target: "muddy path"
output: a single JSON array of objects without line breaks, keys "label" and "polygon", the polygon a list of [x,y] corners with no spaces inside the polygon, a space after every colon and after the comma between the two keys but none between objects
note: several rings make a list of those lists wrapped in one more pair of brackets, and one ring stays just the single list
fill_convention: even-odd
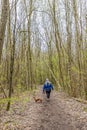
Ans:
[{"label": "muddy path", "polygon": [[43,99],[42,103],[36,103],[33,98],[33,96],[31,96],[31,98],[29,102],[27,102],[23,107],[23,104],[20,103],[18,104],[15,104],[13,108],[10,112],[5,112],[0,115],[0,130],[87,130],[87,112],[84,111],[84,108],[87,108],[87,104],[83,104],[79,102],[78,102],[72,98],[67,97],[64,93],[53,91],[51,94],[50,100],[46,99],[46,95],[44,94],[42,94],[42,92],[41,88],[39,88],[36,93],[36,97],[39,97]]}]

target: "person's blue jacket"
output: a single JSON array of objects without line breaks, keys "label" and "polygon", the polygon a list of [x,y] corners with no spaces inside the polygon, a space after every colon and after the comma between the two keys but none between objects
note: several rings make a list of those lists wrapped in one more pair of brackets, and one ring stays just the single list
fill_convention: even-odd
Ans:
[{"label": "person's blue jacket", "polygon": [[43,86],[43,92],[46,91],[50,91],[52,89],[53,91],[53,85],[50,83],[46,82]]}]

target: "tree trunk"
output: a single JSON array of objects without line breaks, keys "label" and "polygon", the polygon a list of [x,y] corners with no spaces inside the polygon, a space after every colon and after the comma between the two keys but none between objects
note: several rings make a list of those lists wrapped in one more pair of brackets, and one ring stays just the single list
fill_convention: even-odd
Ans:
[{"label": "tree trunk", "polygon": [[8,16],[9,4],[9,0],[3,0],[2,3],[2,11],[1,15],[0,28],[0,61],[1,63],[2,50],[3,48],[4,38],[6,27],[7,20]]},{"label": "tree trunk", "polygon": [[68,67],[67,65],[68,70],[66,71],[68,71],[67,75],[68,81],[69,82],[68,85],[68,92],[71,94],[73,94],[73,90],[71,80],[71,58],[72,60],[71,55],[71,42],[72,38],[71,40],[72,36],[71,23],[70,9],[70,4],[68,0],[65,0],[65,4],[66,14],[66,24],[67,38],[67,47],[68,61]]},{"label": "tree trunk", "polygon": [[[11,100],[10,101],[13,91],[14,91],[13,88],[12,84],[13,78],[14,64],[15,48],[16,40],[15,39],[16,35],[15,37],[16,33],[16,14],[17,16],[16,11],[16,0],[15,1],[15,20],[13,34],[13,43],[11,49],[11,53],[10,66],[10,70],[9,83],[9,96],[8,94],[9,100],[7,106],[7,112],[10,108]],[[10,16],[9,15],[9,17],[10,17]]]},{"label": "tree trunk", "polygon": [[60,50],[61,51],[62,50],[61,45],[61,39],[58,27],[58,24],[56,18],[56,6],[55,8],[56,3],[55,0],[53,2],[53,15],[54,19],[53,17],[54,24],[55,38],[55,42],[58,55],[58,61],[59,65],[58,63],[59,67],[59,80],[61,87],[62,85],[64,89],[64,83],[62,69],[62,65],[61,67],[62,63]]}]

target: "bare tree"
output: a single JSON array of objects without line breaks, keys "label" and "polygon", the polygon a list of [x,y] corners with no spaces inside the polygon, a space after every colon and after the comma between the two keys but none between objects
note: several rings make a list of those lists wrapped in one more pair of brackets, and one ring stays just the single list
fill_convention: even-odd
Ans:
[{"label": "bare tree", "polygon": [[[10,68],[9,81],[9,96],[8,94],[9,100],[7,106],[7,112],[10,108],[10,104],[11,104],[10,98],[11,100],[12,93],[14,90],[13,89],[12,82],[13,84],[12,80],[13,82],[13,77],[14,65],[14,61],[15,51],[16,37],[16,24],[17,16],[16,18],[17,15],[16,10],[17,12],[16,7],[16,0],[15,1],[15,19],[13,33],[13,43],[11,49],[11,55],[10,64]],[[10,16],[9,15],[9,17],[10,17]]]},{"label": "bare tree", "polygon": [[71,24],[71,20],[72,16],[71,18],[71,12],[70,7],[71,9],[70,1],[66,0],[65,0],[65,4],[66,18],[66,24],[67,38],[67,47],[68,61],[68,66],[67,64],[68,68],[67,66],[68,70],[68,77],[67,75],[69,83],[68,84],[69,88],[67,89],[71,89],[69,91],[69,93],[74,93],[72,92],[73,88],[72,90],[72,85],[71,80],[72,82],[71,71],[71,58],[72,60],[71,55],[71,49],[72,35],[72,31]]}]

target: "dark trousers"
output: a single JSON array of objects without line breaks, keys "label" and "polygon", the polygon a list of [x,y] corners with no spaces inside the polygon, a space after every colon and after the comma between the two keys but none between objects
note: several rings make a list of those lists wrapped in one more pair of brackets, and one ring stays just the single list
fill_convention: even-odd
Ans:
[{"label": "dark trousers", "polygon": [[46,91],[47,98],[51,98],[50,97],[51,90],[46,90]]}]

